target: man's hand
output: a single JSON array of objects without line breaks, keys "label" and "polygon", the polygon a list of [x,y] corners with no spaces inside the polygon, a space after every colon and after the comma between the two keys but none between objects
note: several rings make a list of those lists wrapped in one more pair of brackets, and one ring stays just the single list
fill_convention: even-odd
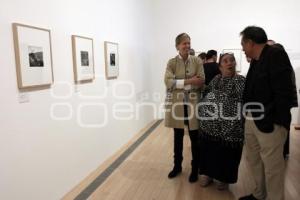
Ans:
[{"label": "man's hand", "polygon": [[198,76],[195,76],[191,78],[186,80],[185,83],[185,85],[190,85],[188,84],[200,87],[202,87],[204,83],[204,80],[202,79]]}]

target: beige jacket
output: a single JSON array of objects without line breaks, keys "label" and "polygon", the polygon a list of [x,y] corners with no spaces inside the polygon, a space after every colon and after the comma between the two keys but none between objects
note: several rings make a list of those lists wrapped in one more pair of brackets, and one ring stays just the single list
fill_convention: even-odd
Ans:
[{"label": "beige jacket", "polygon": [[196,113],[196,106],[199,101],[202,89],[196,86],[191,86],[189,85],[184,88],[180,87],[179,82],[197,75],[204,79],[205,79],[204,71],[203,66],[201,59],[195,56],[189,56],[185,63],[179,55],[174,58],[170,59],[167,65],[164,80],[165,84],[167,88],[167,95],[165,105],[166,112],[165,113],[165,126],[172,128],[184,128],[184,108],[183,104],[185,101],[188,105],[188,116],[190,116],[189,122],[189,126],[190,130],[198,130],[199,126]]}]

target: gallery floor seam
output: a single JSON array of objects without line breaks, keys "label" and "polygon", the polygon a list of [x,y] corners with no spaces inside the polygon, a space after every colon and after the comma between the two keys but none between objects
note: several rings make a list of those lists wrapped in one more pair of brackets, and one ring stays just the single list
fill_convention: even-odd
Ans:
[{"label": "gallery floor seam", "polygon": [[97,188],[101,186],[105,181],[131,154],[138,147],[160,124],[163,120],[159,120],[155,123],[140,137],[124,152],[107,168],[92,182],[79,194],[76,196],[74,200],[86,200]]}]

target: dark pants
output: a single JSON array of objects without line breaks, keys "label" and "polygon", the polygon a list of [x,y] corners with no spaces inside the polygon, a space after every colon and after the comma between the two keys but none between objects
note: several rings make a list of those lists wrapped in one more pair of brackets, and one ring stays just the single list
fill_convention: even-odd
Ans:
[{"label": "dark pants", "polygon": [[[183,150],[183,145],[184,129],[182,129],[174,128],[174,161],[175,167],[181,167],[181,165],[183,158],[182,154]],[[197,169],[198,167],[198,158],[199,160],[198,151],[198,130],[189,130],[189,133],[191,144],[192,160],[191,165],[192,163],[192,168]],[[184,113],[186,119],[187,117],[188,115],[187,110],[187,106],[184,106]],[[188,121],[186,120],[185,119],[185,124],[189,125],[188,124]]]}]

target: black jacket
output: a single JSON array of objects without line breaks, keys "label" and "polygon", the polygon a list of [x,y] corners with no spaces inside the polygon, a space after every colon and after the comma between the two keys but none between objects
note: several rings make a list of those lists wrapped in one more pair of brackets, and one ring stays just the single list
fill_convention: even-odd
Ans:
[{"label": "black jacket", "polygon": [[220,72],[219,68],[218,63],[214,62],[210,63],[206,63],[203,65],[204,69],[205,77],[205,83],[207,86],[216,75],[220,74]]},{"label": "black jacket", "polygon": [[[266,133],[271,133],[274,129],[274,124],[282,125],[289,130],[290,128],[291,119],[290,108],[298,106],[296,86],[295,83],[295,74],[287,54],[284,49],[267,45],[266,44],[261,54],[259,60],[252,60],[246,79],[246,84],[244,92],[244,103],[255,102],[260,103],[264,105],[264,117],[259,120],[255,120],[255,123],[259,130]],[[257,117],[261,115],[260,113],[251,111],[252,117]],[[256,106],[247,106],[247,108],[255,109],[259,107]]]}]

